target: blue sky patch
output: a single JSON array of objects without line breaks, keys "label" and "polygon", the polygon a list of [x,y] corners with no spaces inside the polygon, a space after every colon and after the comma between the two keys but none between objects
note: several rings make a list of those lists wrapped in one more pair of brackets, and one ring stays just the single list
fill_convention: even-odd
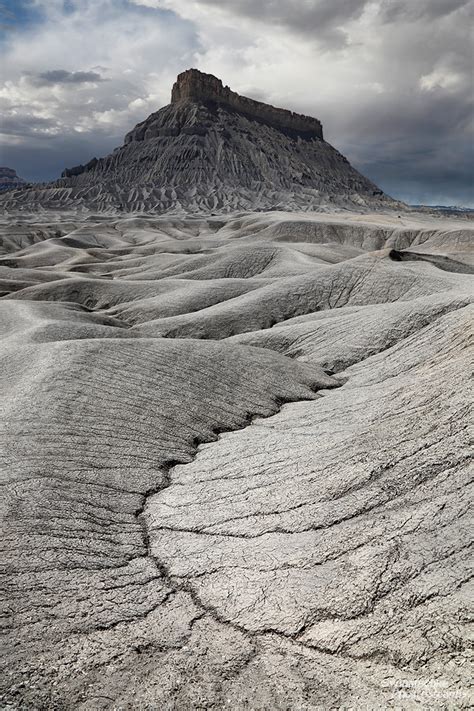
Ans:
[{"label": "blue sky patch", "polygon": [[25,29],[41,22],[44,16],[43,12],[29,0],[0,0],[0,38],[5,39],[12,32]]}]

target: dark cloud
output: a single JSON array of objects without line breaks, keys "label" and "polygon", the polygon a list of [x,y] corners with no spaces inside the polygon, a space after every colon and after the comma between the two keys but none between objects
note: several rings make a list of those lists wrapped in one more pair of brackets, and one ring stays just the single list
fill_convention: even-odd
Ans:
[{"label": "dark cloud", "polygon": [[384,133],[383,126],[377,132],[358,139],[345,140],[339,146],[356,166],[360,170],[388,193],[410,203],[461,204],[473,205],[474,200],[473,181],[474,148],[467,144],[463,134],[446,135],[443,131],[432,132],[432,127],[425,125],[425,136],[421,135],[421,127],[413,134],[391,136],[389,127]]},{"label": "dark cloud", "polygon": [[0,122],[0,133],[6,135],[28,137],[33,137],[50,136],[52,131],[57,127],[56,121],[40,117],[27,115],[4,116]]},{"label": "dark cloud", "polygon": [[[247,0],[199,0],[202,5],[213,6],[226,9],[238,15],[279,25],[308,34],[318,35],[347,24],[351,20],[358,18],[367,7],[376,5],[373,0],[269,0],[265,1]],[[407,21],[423,18],[430,20],[449,15],[463,8],[472,8],[472,0],[380,0],[378,10],[381,18],[386,22]],[[172,6],[172,0],[167,5]]]},{"label": "dark cloud", "polygon": [[57,84],[80,84],[94,82],[92,83],[104,81],[104,80],[100,74],[94,71],[80,71],[72,72],[62,69],[56,69],[43,72],[31,77],[32,81],[38,86],[52,85]]},{"label": "dark cloud", "polygon": [[252,0],[202,0],[202,4],[228,10],[236,14],[255,20],[287,28],[320,41],[325,45],[336,47],[344,45],[347,40],[347,35],[341,27],[349,21],[360,16],[369,0],[306,0],[302,2],[298,0],[271,0],[267,2]]},{"label": "dark cloud", "polygon": [[463,8],[467,10],[472,9],[472,0],[383,0],[380,7],[380,14],[384,21],[389,22],[417,20],[423,18],[428,21],[447,16]]},{"label": "dark cloud", "polygon": [[109,154],[120,142],[119,138],[107,134],[81,136],[76,134],[67,136],[59,135],[51,140],[45,137],[40,141],[36,140],[28,144],[15,145],[12,143],[4,142],[0,149],[0,163],[10,167],[14,167],[18,174],[26,180],[33,182],[45,182],[57,179],[65,168],[77,165],[86,162],[95,155]]},{"label": "dark cloud", "polygon": [[400,146],[402,152],[396,150],[397,146],[393,144],[387,154],[387,147],[385,143],[370,146],[370,152],[364,161],[359,163],[359,168],[369,177],[381,186],[389,194],[393,194],[405,201],[412,204],[426,203],[431,204],[463,205],[474,206],[473,178],[474,150],[454,136],[451,140],[446,140],[441,149],[434,150],[430,145],[412,147],[408,145]]},{"label": "dark cloud", "polygon": [[355,125],[352,129],[341,116],[335,113],[327,118],[326,137],[337,145],[359,169],[388,193],[411,203],[454,204],[472,205],[474,201],[474,143],[470,137],[473,111],[472,94],[461,91],[452,94],[439,89],[426,92],[398,93],[358,107]]}]

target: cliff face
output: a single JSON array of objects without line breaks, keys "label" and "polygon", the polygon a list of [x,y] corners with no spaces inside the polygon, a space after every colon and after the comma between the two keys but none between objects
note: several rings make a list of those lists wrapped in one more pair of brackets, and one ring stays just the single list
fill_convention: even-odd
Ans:
[{"label": "cliff face", "polygon": [[148,117],[128,133],[122,146],[109,155],[65,170],[61,178],[50,185],[8,194],[8,207],[15,207],[18,202],[55,208],[83,207],[98,210],[112,210],[193,213],[247,211],[276,209],[287,210],[329,209],[331,205],[346,207],[389,207],[393,202],[369,180],[352,167],[345,157],[322,138],[322,127],[317,119],[300,115],[240,96],[223,85],[219,79],[193,69],[179,75],[172,91],[171,103]]},{"label": "cliff face", "polygon": [[207,103],[211,102],[228,107],[240,113],[282,129],[309,134],[323,139],[322,124],[318,119],[295,113],[291,111],[276,107],[242,96],[232,91],[228,86],[224,86],[221,80],[212,75],[203,73],[195,69],[191,69],[179,74],[173,87],[171,97],[171,104],[186,101]]}]

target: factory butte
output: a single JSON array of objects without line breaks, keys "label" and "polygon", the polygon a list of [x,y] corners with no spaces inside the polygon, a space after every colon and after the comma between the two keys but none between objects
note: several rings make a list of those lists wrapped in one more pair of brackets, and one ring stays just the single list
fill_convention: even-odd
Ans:
[{"label": "factory butte", "polygon": [[37,205],[54,209],[81,206],[99,211],[117,210],[134,212],[191,213],[206,211],[221,212],[280,209],[314,210],[333,205],[354,208],[390,206],[393,202],[373,183],[352,167],[344,156],[324,140],[322,123],[317,119],[240,96],[213,75],[190,69],[178,75],[171,92],[171,102],[135,126],[125,137],[124,144],[111,154],[64,170],[61,178],[49,184],[10,192],[3,198],[5,207],[26,205],[32,208]]}]

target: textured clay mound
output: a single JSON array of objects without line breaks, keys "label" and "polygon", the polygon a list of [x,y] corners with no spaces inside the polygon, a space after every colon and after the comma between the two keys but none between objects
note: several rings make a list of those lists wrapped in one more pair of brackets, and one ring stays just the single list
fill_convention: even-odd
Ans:
[{"label": "textured clay mound", "polygon": [[163,271],[163,276],[171,276],[185,272],[186,278],[191,279],[239,278],[282,276],[293,271],[300,272],[309,271],[313,267],[311,258],[289,249],[267,244],[259,245],[231,246],[227,244],[208,255],[188,260],[188,264],[179,264]]},{"label": "textured clay mound", "polygon": [[64,302],[57,303],[16,300],[11,303],[4,300],[0,302],[0,337],[5,345],[14,345],[19,342],[24,343],[40,343],[95,338],[130,338],[130,334],[126,329],[122,321],[98,314],[92,313],[88,310],[76,304]]},{"label": "textured clay mound", "polygon": [[121,303],[107,310],[107,314],[115,317],[130,325],[138,324],[183,314],[188,314],[199,311],[208,307],[237,297],[259,288],[267,282],[260,279],[220,279],[200,281],[179,280],[165,280],[166,285],[172,284],[174,288],[149,298],[144,298],[131,302]]},{"label": "textured clay mound", "polygon": [[471,453],[468,436],[472,342],[472,227],[469,222],[407,215],[266,213],[183,219],[179,217],[69,215],[63,224],[53,215],[4,217],[1,227],[0,371],[3,589],[7,601],[2,652],[2,708],[12,710],[147,711],[371,709],[468,709],[471,704],[467,618],[472,595],[468,516]]},{"label": "textured clay mound", "polygon": [[138,300],[164,293],[182,286],[182,282],[178,280],[162,281],[136,281],[82,278],[72,274],[70,278],[59,278],[54,282],[39,284],[27,288],[5,297],[7,299],[11,298],[16,300],[23,299],[30,301],[50,301],[79,303],[85,307],[93,309],[105,309],[120,303]]},{"label": "textured clay mound", "polygon": [[419,331],[442,315],[466,306],[474,301],[472,294],[450,291],[406,301],[358,307],[344,307],[334,310],[312,313],[286,322],[273,328],[240,335],[227,339],[231,342],[257,346],[273,350],[305,362],[317,363],[327,370],[337,372],[373,354],[381,352],[400,340]]},{"label": "textured clay mound", "polygon": [[244,295],[191,314],[150,322],[140,328],[140,333],[168,337],[223,338],[248,331],[269,328],[290,318],[315,311],[339,308],[349,305],[364,305],[411,299],[452,289],[468,290],[472,288],[472,280],[464,275],[455,276],[424,264],[413,266],[404,264],[397,266],[383,253],[362,256],[327,268],[319,267],[306,275],[287,278],[263,286]]}]

